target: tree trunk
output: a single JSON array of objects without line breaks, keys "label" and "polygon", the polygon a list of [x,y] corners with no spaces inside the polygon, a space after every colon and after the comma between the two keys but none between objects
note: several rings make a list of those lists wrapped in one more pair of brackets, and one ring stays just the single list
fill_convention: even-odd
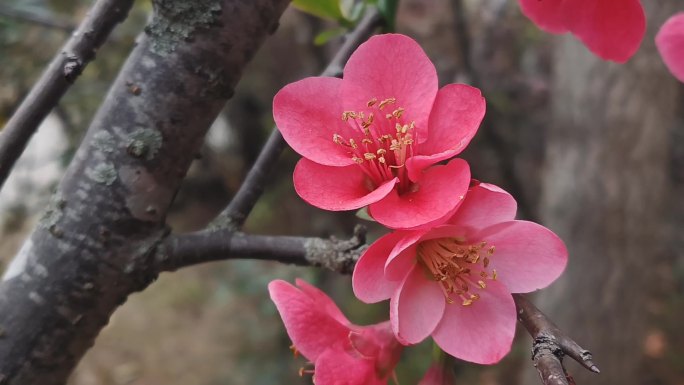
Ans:
[{"label": "tree trunk", "polygon": [[167,210],[210,125],[232,93],[243,68],[267,35],[275,30],[280,16],[289,0],[201,0],[189,2],[178,0],[157,0],[154,16],[126,63],[97,114],[42,219],[8,269],[0,286],[0,384],[37,385],[63,384],[78,361],[90,346],[113,312],[131,293],[144,288],[158,276],[152,258],[155,248],[168,231],[165,224]]},{"label": "tree trunk", "polygon": [[[659,281],[655,266],[664,256],[668,226],[665,217],[671,188],[668,173],[670,129],[675,123],[679,85],[660,61],[653,40],[655,33],[666,17],[674,13],[676,0],[643,3],[647,12],[649,29],[639,52],[628,64],[619,65],[602,61],[591,54],[573,38],[565,37],[556,49],[553,92],[553,124],[549,127],[542,202],[540,212],[543,222],[564,238],[570,252],[569,266],[559,282],[541,293],[538,305],[580,344],[593,352],[602,373],[598,376],[587,372],[575,365],[568,365],[578,384],[640,384],[644,337],[649,317],[649,307],[654,301],[653,292]],[[530,369],[526,383],[537,380]]]}]

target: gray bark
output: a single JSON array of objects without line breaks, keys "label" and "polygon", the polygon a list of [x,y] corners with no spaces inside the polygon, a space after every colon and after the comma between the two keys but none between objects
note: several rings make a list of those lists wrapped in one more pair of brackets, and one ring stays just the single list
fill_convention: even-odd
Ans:
[{"label": "gray bark", "polygon": [[117,307],[132,293],[146,287],[158,274],[153,262],[154,249],[168,232],[164,221],[169,206],[210,125],[232,93],[243,68],[266,36],[274,31],[288,0],[205,0],[189,2],[178,0],[155,1],[155,15],[130,56],[96,116],[43,217],[8,270],[0,286],[0,384],[62,384]]},{"label": "gray bark", "polygon": [[[540,210],[542,221],[564,239],[570,251],[569,265],[565,273],[557,283],[540,295],[539,306],[581,344],[592,350],[601,369],[600,377],[572,368],[578,384],[640,384],[643,338],[649,317],[648,309],[659,281],[655,266],[663,257],[668,228],[665,216],[671,187],[668,179],[669,139],[678,106],[678,84],[668,73],[658,57],[653,41],[654,34],[667,16],[674,12],[675,0],[643,3],[647,11],[649,30],[637,55],[626,66],[603,62],[570,37],[563,38],[556,51],[553,93],[553,121],[548,132],[546,172],[544,178],[544,197]],[[528,373],[527,383],[532,383],[533,373]]]}]

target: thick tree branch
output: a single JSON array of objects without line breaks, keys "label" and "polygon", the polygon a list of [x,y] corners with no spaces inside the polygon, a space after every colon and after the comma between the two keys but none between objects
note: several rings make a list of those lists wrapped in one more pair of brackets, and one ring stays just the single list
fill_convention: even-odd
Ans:
[{"label": "thick tree branch", "polygon": [[[211,228],[225,228],[233,231],[241,228],[256,203],[263,192],[267,179],[275,165],[278,158],[286,145],[284,140],[278,129],[274,127],[271,134],[243,183],[230,203],[217,217],[212,223]],[[357,47],[371,36],[381,23],[381,17],[376,9],[372,8],[355,29],[347,35],[345,42],[320,76],[333,76],[340,77],[345,63]]]},{"label": "thick tree branch", "polygon": [[52,61],[30,92],[10,119],[0,134],[0,189],[13,168],[14,164],[23,152],[28,142],[43,120],[56,105],[85,67],[95,56],[96,51],[104,42],[115,26],[125,19],[133,3],[133,0],[98,0],[76,31]]},{"label": "thick tree branch", "polygon": [[153,17],[110,89],[43,217],[7,270],[0,285],[0,385],[61,385],[108,321],[111,314],[132,293],[143,289],[156,279],[155,251],[166,235],[165,217],[171,203],[209,127],[230,97],[243,69],[267,36],[276,30],[280,16],[289,0],[156,0]]},{"label": "thick tree branch", "polygon": [[514,294],[515,301],[519,320],[527,330],[534,340],[532,351],[532,359],[544,385],[574,385],[574,381],[564,368],[562,362],[564,355],[568,355],[587,369],[595,373],[601,372],[592,360],[592,355],[589,351],[582,348],[572,339],[562,331],[537,308],[523,296],[519,294]]}]

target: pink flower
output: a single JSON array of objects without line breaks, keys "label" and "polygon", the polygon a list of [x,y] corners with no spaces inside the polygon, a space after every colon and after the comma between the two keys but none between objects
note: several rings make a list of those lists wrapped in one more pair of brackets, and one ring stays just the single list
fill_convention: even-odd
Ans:
[{"label": "pink flower", "polygon": [[281,280],[272,281],[269,285],[270,295],[282,318],[295,350],[313,363],[314,369],[302,369],[302,373],[312,373],[315,385],[384,385],[391,376],[404,347],[395,339],[388,321],[370,326],[358,326],[349,322],[332,300],[323,292],[303,281],[298,279],[295,286]]},{"label": "pink flower", "polygon": [[684,82],[684,12],[671,16],[661,28],[656,37],[656,44],[662,58],[671,73],[679,80]]},{"label": "pink flower", "polygon": [[455,385],[456,381],[455,376],[453,370],[449,366],[449,361],[441,360],[432,364],[421,380],[418,385]]},{"label": "pink flower", "polygon": [[644,12],[639,0],[519,0],[523,13],[542,29],[551,33],[562,33],[571,32],[578,38],[595,54],[603,59],[623,63],[627,61],[638,49],[645,33],[646,24]]},{"label": "pink flower", "polygon": [[535,223],[514,220],[517,203],[508,193],[493,185],[478,184],[471,188],[457,212],[444,224],[430,229],[393,232],[377,240],[362,256],[356,265],[353,277],[353,288],[357,297],[368,304],[390,298],[390,319],[393,330],[399,341],[405,344],[416,344],[431,335],[437,344],[448,354],[471,362],[490,364],[499,361],[510,349],[516,322],[515,306],[510,293],[525,293],[547,286],[561,274],[567,262],[567,251],[562,241],[551,231]]},{"label": "pink flower", "polygon": [[444,165],[433,164],[459,154],[473,137],[485,113],[485,102],[478,89],[466,85],[450,84],[438,90],[436,70],[426,55],[415,41],[403,35],[389,34],[372,37],[354,52],[346,65],[343,79],[312,77],[285,86],[274,98],[274,120],[288,144],[303,157],[295,167],[294,182],[296,191],[305,201],[319,208],[336,211],[357,209],[369,205],[369,212],[379,223],[392,228],[410,228],[420,226],[447,216],[460,204],[460,200],[447,198],[464,195],[468,188],[470,173],[467,163],[457,158]]}]

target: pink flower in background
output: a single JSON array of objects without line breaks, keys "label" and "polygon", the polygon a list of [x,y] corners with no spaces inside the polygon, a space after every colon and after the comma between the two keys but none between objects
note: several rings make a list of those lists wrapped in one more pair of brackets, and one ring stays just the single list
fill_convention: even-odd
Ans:
[{"label": "pink flower in background", "polygon": [[319,208],[336,211],[357,209],[368,205],[371,216],[383,225],[393,228],[413,228],[441,219],[452,213],[460,203],[460,199],[451,199],[466,194],[470,178],[470,169],[465,161],[456,158],[445,165],[434,165],[460,153],[467,145],[479,127],[485,112],[485,102],[478,89],[466,85],[450,84],[438,90],[437,76],[434,66],[417,43],[404,35],[390,34],[372,37],[354,52],[345,67],[343,79],[312,77],[285,86],[274,98],[274,119],[284,138],[293,149],[304,157],[297,165],[294,174],[295,189],[304,200]]},{"label": "pink flower in background", "polygon": [[449,367],[448,363],[442,362],[434,362],[430,367],[421,380],[417,385],[455,385],[456,381],[455,376],[452,369]]},{"label": "pink flower in background", "polygon": [[511,294],[530,292],[547,286],[561,274],[567,262],[567,251],[562,241],[551,231],[535,223],[514,220],[517,204],[510,195],[496,186],[485,184],[477,184],[471,188],[459,209],[445,224],[429,229],[393,232],[377,240],[362,256],[356,266],[353,277],[353,289],[359,299],[370,304],[390,298],[390,319],[395,336],[404,344],[416,344],[431,335],[437,344],[448,354],[471,362],[490,364],[498,361],[509,351],[514,334],[516,318],[515,307]]},{"label": "pink flower in background", "polygon": [[679,80],[684,83],[684,12],[671,16],[661,28],[656,37],[656,44],[662,58],[671,73]]},{"label": "pink flower in background", "polygon": [[627,61],[638,49],[645,33],[646,24],[644,12],[639,0],[519,0],[523,13],[542,29],[551,33],[562,33],[571,32],[578,38],[595,54],[603,59],[623,63]]},{"label": "pink flower in background", "polygon": [[313,364],[313,369],[302,369],[302,373],[312,373],[315,385],[384,385],[391,376],[404,347],[395,339],[388,321],[370,326],[358,326],[349,322],[332,300],[323,292],[303,281],[298,279],[295,286],[280,280],[273,281],[268,285],[271,298],[275,304],[281,316],[296,352],[300,353]]}]

